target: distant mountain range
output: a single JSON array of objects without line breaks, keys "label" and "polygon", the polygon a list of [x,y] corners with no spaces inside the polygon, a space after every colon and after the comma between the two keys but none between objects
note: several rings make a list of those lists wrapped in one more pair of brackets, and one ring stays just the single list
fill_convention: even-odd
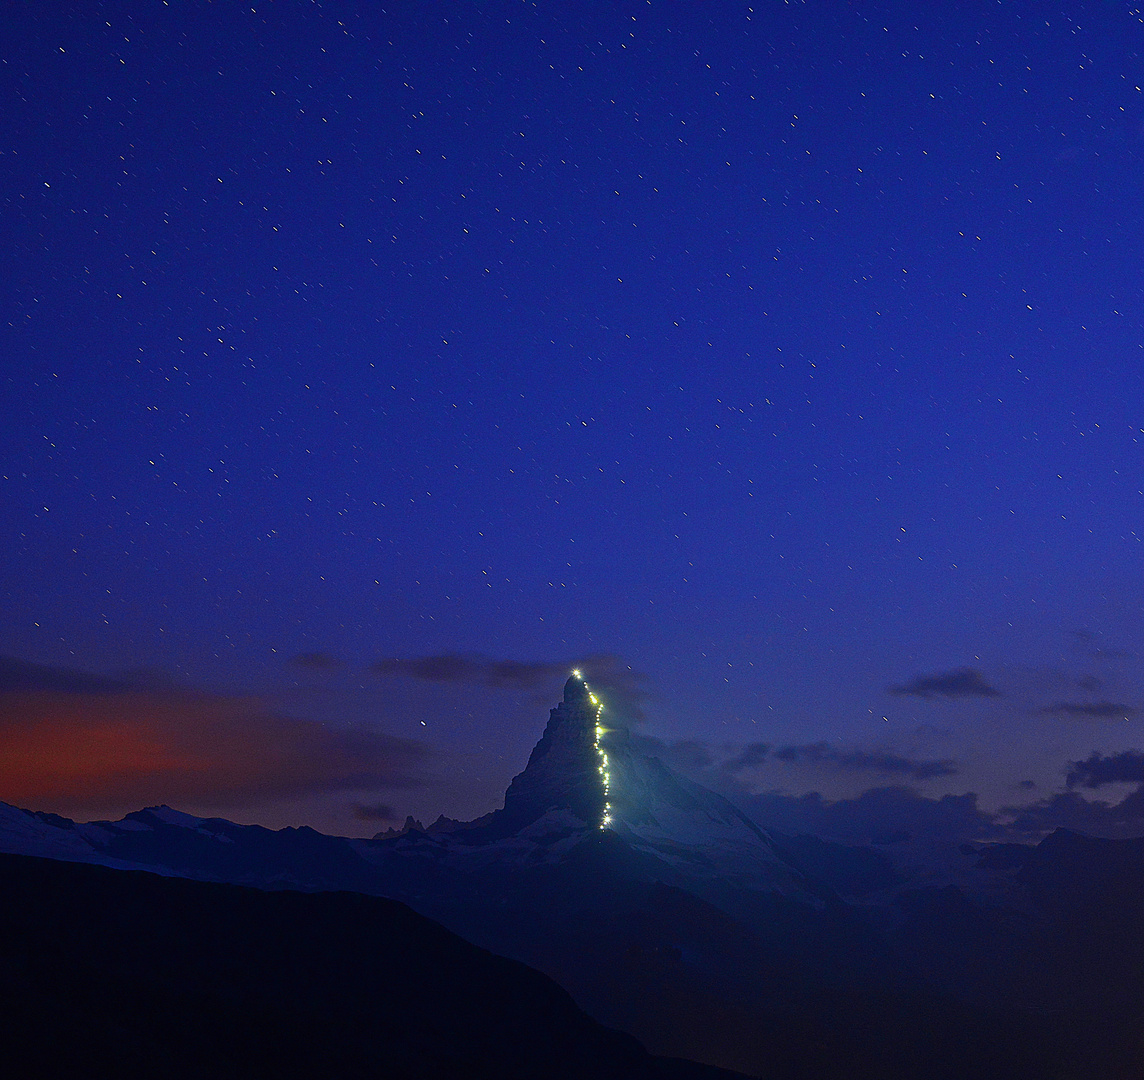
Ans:
[{"label": "distant mountain range", "polygon": [[468,940],[554,977],[595,1020],[636,1036],[653,1052],[776,1079],[963,1078],[1094,1080],[1144,1078],[1144,840],[1098,840],[1059,830],[1037,845],[901,843],[862,848],[769,833],[724,799],[638,752],[623,731],[608,731],[588,685],[573,675],[526,767],[507,790],[504,807],[474,822],[412,823],[369,840],[329,837],[307,828],[272,831],[155,807],[115,821],[86,824],[0,805],[0,851],[213,882],[306,892],[342,890],[399,900]]}]

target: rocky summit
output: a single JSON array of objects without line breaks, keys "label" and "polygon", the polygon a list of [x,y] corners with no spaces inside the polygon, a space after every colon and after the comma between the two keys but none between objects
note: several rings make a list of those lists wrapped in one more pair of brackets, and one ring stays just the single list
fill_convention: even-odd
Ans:
[{"label": "rocky summit", "polygon": [[506,792],[504,807],[498,818],[498,828],[505,832],[512,832],[530,825],[552,811],[566,811],[586,826],[601,825],[607,815],[608,805],[604,768],[605,754],[599,747],[601,705],[583,678],[577,673],[570,676],[564,686],[563,699],[552,711],[542,737],[532,750],[525,770],[514,778]]}]

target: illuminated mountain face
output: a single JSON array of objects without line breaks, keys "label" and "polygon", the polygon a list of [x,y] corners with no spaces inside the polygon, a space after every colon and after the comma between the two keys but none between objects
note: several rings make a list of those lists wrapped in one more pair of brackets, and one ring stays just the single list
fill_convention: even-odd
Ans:
[{"label": "illuminated mountain face", "polygon": [[552,836],[569,836],[569,827],[609,832],[631,849],[694,876],[745,884],[811,900],[804,881],[776,851],[770,836],[721,796],[674,773],[656,759],[634,752],[626,729],[609,730],[606,710],[578,671],[565,683],[563,701],[552,710],[544,734],[533,750],[525,770],[514,779],[507,792],[504,809],[493,815],[493,822],[478,831],[457,834],[457,838],[485,842],[515,835],[523,841],[540,843],[546,858],[559,856],[560,848],[553,846]]},{"label": "illuminated mountain face", "polygon": [[[604,749],[601,742],[606,733],[606,729],[602,723],[603,707],[594,694],[589,691],[589,699],[596,708],[595,745],[599,759],[598,770],[600,774],[604,798],[604,809],[600,824],[601,829],[607,829],[612,823],[612,807],[609,800],[611,784],[610,763],[608,755]],[[580,678],[580,671],[573,671],[573,678]]]},{"label": "illuminated mountain face", "polygon": [[608,789],[609,777],[607,755],[601,747],[601,706],[578,671],[565,684],[562,702],[550,711],[550,718],[542,737],[534,748],[524,771],[515,777],[506,793],[504,810],[500,814],[502,827],[522,828],[551,811],[566,810],[585,825],[605,826],[610,812]]}]

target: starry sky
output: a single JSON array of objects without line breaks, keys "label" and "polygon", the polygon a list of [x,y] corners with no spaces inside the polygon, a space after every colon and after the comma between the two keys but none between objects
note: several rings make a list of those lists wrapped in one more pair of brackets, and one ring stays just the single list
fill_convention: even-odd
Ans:
[{"label": "starry sky", "polygon": [[1136,3],[676,2],[215,3],[138,0],[62,6],[8,5],[0,17],[0,198],[8,272],[0,276],[0,799],[88,819],[160,802],[241,820],[366,836],[405,818],[472,817],[498,806],[576,664],[649,749],[777,825],[861,830],[914,815],[992,834],[1064,824],[1108,835],[1143,835],[1144,429],[1144,14]]}]

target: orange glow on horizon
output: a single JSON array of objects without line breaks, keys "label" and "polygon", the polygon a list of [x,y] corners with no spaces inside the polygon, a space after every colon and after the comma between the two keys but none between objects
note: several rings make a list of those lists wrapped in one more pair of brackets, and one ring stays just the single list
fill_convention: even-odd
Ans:
[{"label": "orange glow on horizon", "polygon": [[23,807],[87,817],[113,811],[123,812],[158,803],[237,806],[268,799],[367,786],[409,786],[416,783],[406,772],[424,755],[419,745],[376,732],[347,732],[312,721],[280,715],[256,698],[211,696],[177,692],[124,692],[107,694],[44,692],[0,693],[0,800]]}]

